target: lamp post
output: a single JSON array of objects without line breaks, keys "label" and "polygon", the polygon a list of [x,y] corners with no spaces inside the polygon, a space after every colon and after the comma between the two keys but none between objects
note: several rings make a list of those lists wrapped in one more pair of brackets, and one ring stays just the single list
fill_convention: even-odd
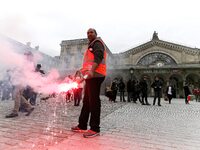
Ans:
[{"label": "lamp post", "polygon": [[132,68],[130,68],[129,71],[130,71],[131,79],[132,81],[133,77],[134,69]]}]

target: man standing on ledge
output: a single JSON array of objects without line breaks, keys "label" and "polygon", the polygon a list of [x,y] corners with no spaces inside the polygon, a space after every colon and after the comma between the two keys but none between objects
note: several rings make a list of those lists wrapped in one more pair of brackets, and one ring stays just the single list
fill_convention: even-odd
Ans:
[{"label": "man standing on ledge", "polygon": [[[71,130],[75,132],[79,132],[84,133],[82,136],[86,138],[93,137],[100,135],[100,118],[101,108],[100,91],[101,85],[105,78],[106,74],[106,51],[105,46],[102,40],[98,38],[97,37],[97,33],[95,29],[90,28],[87,32],[87,36],[89,41],[88,48],[85,52],[81,71],[84,76],[86,84],[85,87],[85,91],[83,100],[83,104],[80,116],[79,117],[79,122],[78,126],[72,127]],[[87,130],[87,126],[89,118],[90,115],[90,120],[89,124],[90,126],[90,130]]]}]

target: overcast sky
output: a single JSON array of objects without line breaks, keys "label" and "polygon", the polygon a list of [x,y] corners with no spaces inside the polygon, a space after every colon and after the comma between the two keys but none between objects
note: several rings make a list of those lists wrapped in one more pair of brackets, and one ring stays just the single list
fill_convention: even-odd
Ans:
[{"label": "overcast sky", "polygon": [[97,0],[20,0],[0,0],[0,32],[20,42],[25,43],[29,41],[32,43],[32,48],[38,45],[40,46],[40,50],[52,56],[60,55],[60,44],[62,40],[65,40],[81,38],[86,38],[86,33],[88,28],[92,27],[96,29],[99,35],[104,41],[112,52],[121,52],[144,43],[150,40],[154,31],[157,31],[160,39],[192,47],[200,48],[200,7],[198,0]]}]

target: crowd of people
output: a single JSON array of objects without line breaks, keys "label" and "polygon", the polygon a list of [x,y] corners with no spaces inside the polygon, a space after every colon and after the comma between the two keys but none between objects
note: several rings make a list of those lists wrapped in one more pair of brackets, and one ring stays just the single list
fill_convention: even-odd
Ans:
[{"label": "crowd of people", "polygon": [[[143,105],[151,105],[148,101],[148,94],[151,89],[149,88],[152,88],[154,92],[153,106],[154,105],[155,105],[157,100],[157,105],[160,106],[161,106],[161,97],[163,96],[165,101],[168,101],[170,105],[171,103],[171,101],[175,96],[176,91],[173,85],[170,82],[169,85],[165,88],[167,89],[163,89],[163,82],[157,75],[155,78],[153,82],[148,85],[150,83],[147,83],[147,76],[143,76],[143,78],[142,79],[138,81],[138,80],[132,78],[128,80],[126,84],[125,83],[123,80],[123,78],[117,79],[119,78],[114,78],[111,84],[111,86],[107,86],[106,89],[105,94],[109,99],[109,101],[114,102],[116,102],[116,98],[119,92],[120,102],[130,102],[137,103],[137,101]],[[187,83],[186,81],[183,88],[185,100],[185,104],[189,104],[189,99],[190,101],[189,95],[193,93],[189,87],[188,81]],[[127,98],[125,98],[125,95],[127,95]],[[124,93],[127,92],[127,94]]]},{"label": "crowd of people", "polygon": [[[135,80],[133,79],[129,79],[126,84],[124,83],[123,78],[119,79],[115,78],[112,82],[111,87],[107,87],[106,90],[106,95],[109,99],[109,101],[116,102],[116,97],[118,92],[119,92],[120,100],[120,102],[132,102],[137,103],[137,99],[143,105],[150,105],[147,98],[148,94],[148,85],[146,79],[147,79],[145,75],[144,78],[140,81]],[[127,101],[125,98],[125,89],[127,92]]]},{"label": "crowd of people", "polygon": [[[137,103],[137,101],[143,105],[152,105],[148,101],[148,94],[150,90],[147,81],[147,76],[143,76],[143,78],[139,81],[133,79],[129,79],[125,85],[123,78],[115,78],[112,82],[111,86],[107,87],[105,94],[111,102],[116,102],[116,98],[119,92],[120,102],[130,102]],[[10,80],[10,75],[11,71],[7,69],[6,76],[3,81],[0,81],[0,97],[2,101],[11,99],[15,100],[15,105],[12,113],[6,116],[8,118],[18,116],[18,111],[22,111],[29,112],[28,115],[30,115],[30,110],[33,111],[35,107],[31,107],[37,104],[36,103],[37,93],[29,86],[24,87],[26,88],[20,89],[20,87],[13,86]],[[167,87],[164,93],[163,92],[163,84],[161,80],[156,76],[153,82],[150,87],[154,89],[154,94],[153,105],[155,105],[157,100],[158,106],[161,106],[161,98],[164,94],[164,99],[171,103],[172,98],[174,97],[175,91],[174,87],[170,83]],[[82,94],[84,89],[84,82],[78,84],[78,88],[70,90],[65,93],[65,99],[67,103],[73,101],[75,106],[79,106],[82,98]],[[185,104],[189,104],[188,96],[192,93],[189,87],[187,81],[183,87],[185,98]],[[81,80],[82,76],[80,71],[77,71],[74,76],[72,75],[68,75],[68,80],[74,81]],[[41,64],[37,64],[36,69],[35,67],[35,72],[39,72],[42,76],[46,73],[41,69]],[[17,97],[21,94],[21,99]],[[46,99],[50,98],[49,95]],[[127,95],[127,98],[124,96]]]}]

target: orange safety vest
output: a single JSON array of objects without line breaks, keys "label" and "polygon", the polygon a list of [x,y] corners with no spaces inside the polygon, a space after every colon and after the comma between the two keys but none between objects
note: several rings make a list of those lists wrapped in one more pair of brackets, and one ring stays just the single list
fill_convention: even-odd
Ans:
[{"label": "orange safety vest", "polygon": [[96,39],[88,46],[88,48],[84,54],[83,65],[82,64],[82,69],[81,69],[84,75],[87,71],[91,70],[92,66],[94,62],[94,54],[90,51],[92,51],[92,48],[89,48],[89,46],[93,44],[95,41],[99,41],[103,44],[104,48],[104,57],[101,62],[98,66],[95,71],[96,72],[102,75],[106,76],[106,49],[104,44],[100,39]]}]

